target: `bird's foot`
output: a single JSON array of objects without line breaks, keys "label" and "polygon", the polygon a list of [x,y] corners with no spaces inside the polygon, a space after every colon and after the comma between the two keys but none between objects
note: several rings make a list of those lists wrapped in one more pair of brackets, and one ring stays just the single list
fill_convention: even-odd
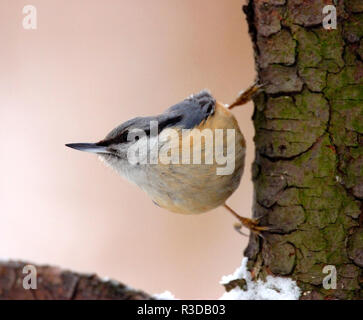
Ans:
[{"label": "bird's foot", "polygon": [[255,234],[260,236],[263,237],[262,234],[263,231],[268,231],[270,227],[266,226],[260,226],[259,224],[259,220],[257,219],[253,219],[242,217],[240,215],[239,220],[241,221],[241,225],[245,227]]},{"label": "bird's foot", "polygon": [[228,106],[228,109],[231,109],[235,107],[236,106],[242,105],[250,101],[256,93],[260,91],[261,88],[265,86],[265,84],[259,84],[256,82],[246,90],[240,93],[236,99],[232,104]]},{"label": "bird's foot", "polygon": [[234,227],[237,231],[243,235],[248,236],[241,231],[242,227],[244,227],[248,229],[255,234],[260,236],[263,237],[262,234],[263,231],[267,231],[271,229],[267,226],[260,226],[259,223],[259,219],[252,219],[243,217],[239,215],[231,208],[228,205],[224,204],[224,207],[237,218],[240,222],[240,223],[235,224]]}]

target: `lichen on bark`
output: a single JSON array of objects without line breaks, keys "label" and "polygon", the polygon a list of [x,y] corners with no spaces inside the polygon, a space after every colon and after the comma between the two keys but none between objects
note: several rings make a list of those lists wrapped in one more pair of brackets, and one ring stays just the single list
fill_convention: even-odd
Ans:
[{"label": "lichen on bark", "polygon": [[[289,276],[297,280],[303,291],[302,299],[321,298],[358,299],[363,297],[363,77],[363,9],[361,0],[332,1],[320,0],[290,0],[286,1],[250,0],[245,8],[255,51],[256,67],[260,83],[266,84],[265,90],[254,99],[255,109],[253,119],[256,131],[255,139],[256,151],[253,167],[253,178],[255,193],[254,216],[261,217],[261,223],[271,225],[275,231],[267,232],[262,239],[252,235],[245,253],[249,258],[249,265],[252,270],[259,263],[259,277],[271,274]],[[336,5],[338,18],[336,30],[326,30],[322,25],[322,8],[328,4]],[[322,282],[325,275],[321,270],[327,265],[334,265],[337,270],[337,289],[323,289]]]}]

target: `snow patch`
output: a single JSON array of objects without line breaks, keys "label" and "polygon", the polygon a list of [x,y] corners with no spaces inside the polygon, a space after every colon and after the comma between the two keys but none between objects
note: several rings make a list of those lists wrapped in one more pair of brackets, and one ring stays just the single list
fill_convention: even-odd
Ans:
[{"label": "snow patch", "polygon": [[252,281],[251,273],[247,269],[247,264],[248,258],[244,257],[242,260],[241,266],[235,270],[233,274],[227,276],[223,276],[220,282],[222,284],[226,284],[233,280],[245,278],[247,289],[243,291],[241,288],[237,287],[223,294],[220,298],[222,300],[298,300],[300,296],[301,292],[295,281],[289,278],[267,276],[265,282],[261,280],[256,281]]},{"label": "snow patch", "polygon": [[158,300],[178,300],[175,297],[170,291],[167,290],[163,292],[158,294],[154,294],[153,297]]}]

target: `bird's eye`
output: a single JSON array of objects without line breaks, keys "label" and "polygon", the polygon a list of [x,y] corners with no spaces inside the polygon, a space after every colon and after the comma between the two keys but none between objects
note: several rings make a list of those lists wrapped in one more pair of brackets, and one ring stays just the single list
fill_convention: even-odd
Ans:
[{"label": "bird's eye", "polygon": [[138,141],[139,140],[139,136],[135,136],[135,141]]}]

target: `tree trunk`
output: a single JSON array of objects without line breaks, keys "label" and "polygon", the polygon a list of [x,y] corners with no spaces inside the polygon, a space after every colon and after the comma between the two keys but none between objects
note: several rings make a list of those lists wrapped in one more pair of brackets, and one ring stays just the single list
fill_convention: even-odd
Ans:
[{"label": "tree trunk", "polygon": [[[255,52],[256,66],[260,83],[266,84],[265,90],[254,99],[255,109],[253,119],[256,131],[255,140],[256,147],[253,168],[253,178],[255,194],[254,205],[254,217],[261,217],[261,224],[271,225],[273,229],[262,237],[251,236],[245,254],[249,259],[249,266],[255,276],[262,277],[271,274],[295,278],[302,291],[302,299],[363,299],[363,121],[363,0],[336,1],[337,30],[326,30],[322,25],[323,7],[334,2],[329,0],[250,0],[245,8]],[[322,273],[325,265],[335,266],[337,274],[337,289],[324,289],[322,282],[330,273]]]}]

